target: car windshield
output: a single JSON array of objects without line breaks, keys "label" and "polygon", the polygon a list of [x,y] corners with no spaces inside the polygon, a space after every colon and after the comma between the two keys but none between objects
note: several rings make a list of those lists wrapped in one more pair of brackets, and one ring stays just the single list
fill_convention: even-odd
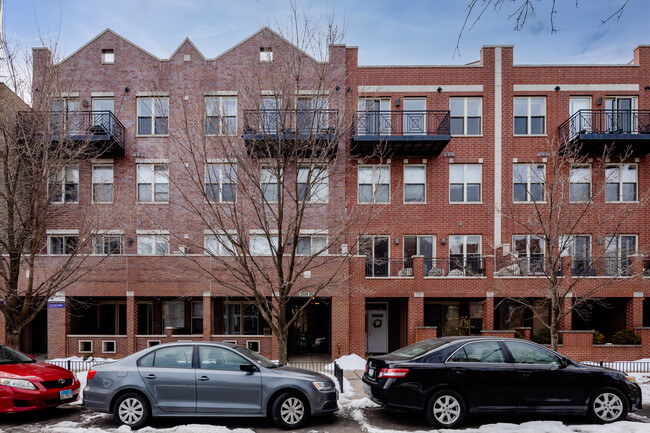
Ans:
[{"label": "car windshield", "polygon": [[438,348],[448,343],[446,341],[438,340],[429,340],[418,342],[402,348],[390,353],[389,355],[398,357],[407,358],[411,358],[416,357]]},{"label": "car windshield", "polygon": [[258,353],[251,350],[242,346],[235,346],[234,349],[249,358],[253,360],[263,367],[266,368],[276,368],[277,364],[274,363]]},{"label": "car windshield", "polygon": [[28,356],[14,349],[4,345],[0,345],[0,364],[5,364],[26,363],[35,362],[35,360]]}]

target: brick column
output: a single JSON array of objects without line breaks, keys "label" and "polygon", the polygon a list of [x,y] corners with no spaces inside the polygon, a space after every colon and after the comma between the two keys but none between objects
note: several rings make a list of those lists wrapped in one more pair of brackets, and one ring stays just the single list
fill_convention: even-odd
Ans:
[{"label": "brick column", "polygon": [[0,344],[6,344],[6,323],[4,315],[0,313]]},{"label": "brick column", "polygon": [[348,331],[349,335],[349,351],[365,358],[366,338],[366,311],[365,304],[367,291],[364,286],[366,281],[365,276],[365,270],[366,256],[354,256],[350,261],[350,280],[351,282],[349,290],[349,310],[348,321],[349,327]]},{"label": "brick column", "polygon": [[[568,313],[567,315],[563,317],[559,324],[559,330],[572,330],[572,313]],[[569,310],[572,307],[573,301],[572,293],[570,293],[562,300],[562,311],[565,312]]]},{"label": "brick column", "polygon": [[486,292],[486,298],[483,305],[483,330],[492,330],[494,327],[494,292]]},{"label": "brick column", "polygon": [[127,314],[126,327],[127,351],[126,356],[136,352],[136,341],[135,336],[137,332],[137,307],[133,291],[126,291],[126,316]]},{"label": "brick column", "polygon": [[407,334],[407,344],[411,344],[416,342],[416,328],[424,326],[424,300],[422,292],[416,292],[410,296],[408,302],[407,321],[408,325]]},{"label": "brick column", "polygon": [[331,319],[332,327],[331,331],[332,347],[331,346],[332,359],[336,359],[342,356],[350,353],[350,325],[347,320],[350,316],[350,307],[349,294],[347,290],[343,289],[337,295],[331,298]]},{"label": "brick column", "polygon": [[211,339],[213,323],[213,310],[211,294],[210,292],[204,292],[203,295],[203,340],[210,341]]},{"label": "brick column", "polygon": [[[47,307],[47,312],[48,334],[47,338],[48,358],[61,358],[67,356],[67,350],[66,346],[68,329],[67,324],[67,316],[68,304],[63,302],[64,308],[59,308],[60,303],[53,303]],[[56,296],[60,296],[58,292]]]},{"label": "brick column", "polygon": [[633,298],[629,299],[627,303],[626,314],[626,329],[632,329],[639,328],[643,326],[643,302],[644,292],[634,292]]}]

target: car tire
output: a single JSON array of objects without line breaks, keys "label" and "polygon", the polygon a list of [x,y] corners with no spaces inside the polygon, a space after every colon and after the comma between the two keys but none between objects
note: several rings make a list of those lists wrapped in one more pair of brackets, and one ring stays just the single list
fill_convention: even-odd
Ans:
[{"label": "car tire", "polygon": [[589,403],[588,414],[590,419],[595,422],[601,424],[611,423],[617,421],[625,419],[628,413],[628,402],[626,397],[618,390],[614,388],[601,388],[594,393]]},{"label": "car tire", "polygon": [[278,396],[274,401],[271,410],[272,419],[279,428],[286,430],[300,428],[306,424],[310,414],[309,407],[305,398],[299,394],[294,392],[285,392]]},{"label": "car tire", "polygon": [[114,418],[118,423],[126,425],[135,430],[144,427],[148,422],[151,414],[149,404],[146,398],[140,394],[136,393],[127,393],[118,398],[114,406],[113,414]]},{"label": "car tire", "polygon": [[425,414],[427,421],[432,425],[438,428],[454,428],[462,424],[466,415],[466,405],[462,396],[456,392],[451,390],[442,390],[433,394],[428,401]]}]

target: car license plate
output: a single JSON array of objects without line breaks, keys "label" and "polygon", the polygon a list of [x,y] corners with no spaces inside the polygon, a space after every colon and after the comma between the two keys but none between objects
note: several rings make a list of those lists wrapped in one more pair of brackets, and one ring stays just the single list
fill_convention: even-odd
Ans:
[{"label": "car license plate", "polygon": [[60,391],[60,399],[63,400],[69,399],[73,397],[72,392],[72,390],[64,390]]},{"label": "car license plate", "polygon": [[368,371],[368,376],[372,378],[373,377],[374,377],[375,372],[375,368],[369,368]]}]

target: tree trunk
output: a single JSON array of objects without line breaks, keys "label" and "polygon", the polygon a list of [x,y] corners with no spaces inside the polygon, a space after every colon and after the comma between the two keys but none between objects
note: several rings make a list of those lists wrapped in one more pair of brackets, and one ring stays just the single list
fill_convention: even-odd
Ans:
[{"label": "tree trunk", "polygon": [[282,333],[276,336],[278,347],[278,353],[279,365],[283,366],[287,364],[288,360],[287,345],[287,337],[286,333]]},{"label": "tree trunk", "polygon": [[5,334],[6,342],[7,345],[16,349],[20,351],[20,339],[21,329],[11,327],[7,327]]},{"label": "tree trunk", "polygon": [[555,293],[551,293],[551,307],[550,330],[550,340],[552,350],[557,351],[558,339],[558,332],[559,310],[558,305],[559,305],[557,297]]}]

